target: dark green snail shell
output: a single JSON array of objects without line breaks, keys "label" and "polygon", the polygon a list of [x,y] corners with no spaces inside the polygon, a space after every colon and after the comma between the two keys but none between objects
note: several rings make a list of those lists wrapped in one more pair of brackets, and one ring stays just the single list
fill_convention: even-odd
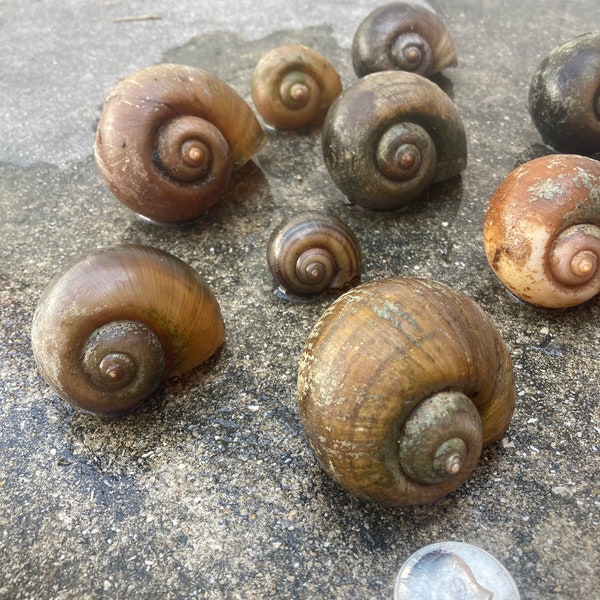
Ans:
[{"label": "dark green snail shell", "polygon": [[600,32],[581,35],[556,47],[543,59],[532,78],[529,93],[529,111],[533,122],[546,145],[559,152],[588,155],[600,154]]}]

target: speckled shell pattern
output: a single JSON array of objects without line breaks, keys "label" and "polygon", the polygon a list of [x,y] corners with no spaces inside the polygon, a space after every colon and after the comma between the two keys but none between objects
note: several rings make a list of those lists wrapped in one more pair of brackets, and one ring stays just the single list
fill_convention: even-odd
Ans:
[{"label": "speckled shell pattern", "polygon": [[353,288],[337,299],[323,314],[308,337],[300,360],[298,382],[299,413],[309,443],[322,467],[341,485],[361,498],[388,505],[429,503],[447,494],[462,482],[451,479],[434,485],[425,485],[411,481],[401,469],[398,458],[398,438],[401,427],[417,404],[433,394],[450,390],[459,391],[468,396],[479,411],[483,428],[483,444],[490,444],[502,436],[511,419],[514,407],[514,386],[510,356],[492,321],[472,299],[436,281],[408,277],[376,280]]},{"label": "speckled shell pattern", "polygon": [[[600,228],[600,162],[582,155],[546,155],[527,162],[512,171],[498,187],[488,206],[483,232],[485,251],[490,265],[500,280],[514,295],[531,304],[551,308],[574,306],[597,294],[600,289],[600,272],[583,285],[564,285],[553,276],[550,255],[558,236],[573,226],[584,225]],[[600,238],[594,238],[594,246],[600,246]]]},{"label": "speckled shell pattern", "polygon": [[82,408],[98,412],[115,410],[113,405],[104,406],[96,401],[97,390],[87,383],[80,362],[82,349],[90,334],[104,324],[121,320],[143,323],[156,334],[164,350],[166,360],[165,376],[182,374],[208,359],[224,341],[224,326],[218,302],[207,284],[188,264],[171,254],[152,247],[140,245],[120,245],[91,253],[76,260],[51,280],[41,297],[34,315],[32,327],[33,352],[41,373],[62,398]]},{"label": "speckled shell pattern", "polygon": [[[253,157],[266,142],[267,138],[250,107],[234,89],[214,75],[192,67],[174,64],[160,64],[145,68],[121,80],[110,93],[105,101],[95,139],[95,154],[98,168],[117,198],[136,212],[158,221],[185,220],[178,217],[178,211],[187,212],[177,205],[196,204],[205,187],[209,186],[217,176],[228,182],[229,174],[213,173],[205,180],[194,183],[177,181],[167,175],[157,163],[155,145],[160,128],[182,116],[197,117],[206,121],[220,132],[234,169],[240,167]],[[216,195],[210,202],[200,214],[212,207],[220,196]]]}]

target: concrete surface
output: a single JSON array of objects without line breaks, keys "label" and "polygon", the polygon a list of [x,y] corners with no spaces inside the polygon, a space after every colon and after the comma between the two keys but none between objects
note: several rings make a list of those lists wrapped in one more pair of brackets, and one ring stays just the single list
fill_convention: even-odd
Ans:
[{"label": "concrete surface", "polygon": [[[396,215],[371,214],[348,205],[329,179],[321,159],[318,133],[274,135],[259,156],[237,175],[232,193],[203,221],[187,227],[157,227],[142,223],[114,199],[97,172],[92,153],[94,130],[104,97],[121,76],[159,61],[184,62],[216,72],[248,99],[251,69],[270,46],[289,41],[308,43],[329,56],[347,84],[353,80],[348,49],[355,28],[374,2],[261,2],[72,1],[0,2],[0,253],[0,597],[10,599],[179,598],[391,598],[394,575],[410,553],[427,544],[448,539],[473,543],[489,551],[509,568],[525,599],[596,598],[600,582],[598,453],[600,445],[598,358],[600,304],[598,298],[569,311],[542,311],[512,302],[487,266],[480,238],[486,203],[500,181],[515,165],[544,151],[525,109],[529,77],[543,56],[558,43],[600,25],[600,6],[593,0],[549,0],[543,3],[462,0],[434,2],[456,42],[460,65],[446,72],[468,135],[470,163],[462,178],[436,186],[420,206]],[[433,506],[391,509],[363,503],[340,489],[320,471],[303,437],[295,406],[296,367],[304,339],[330,299],[310,304],[288,303],[274,296],[264,257],[267,238],[282,217],[302,207],[336,212],[354,228],[365,254],[363,281],[386,275],[420,275],[440,280],[475,298],[496,322],[514,360],[519,403],[504,440],[485,450],[479,468],[464,486]],[[227,328],[226,346],[208,365],[165,385],[145,408],[121,420],[106,421],[76,412],[55,396],[35,370],[28,331],[35,304],[48,281],[68,260],[95,248],[125,241],[148,243],[169,250],[190,263],[210,281],[221,304]],[[160,18],[118,21],[123,17],[150,15]]]}]

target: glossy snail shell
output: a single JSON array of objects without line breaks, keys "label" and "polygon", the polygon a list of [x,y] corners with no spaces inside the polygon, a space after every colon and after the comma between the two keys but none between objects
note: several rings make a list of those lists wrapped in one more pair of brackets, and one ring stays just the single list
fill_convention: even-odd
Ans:
[{"label": "glossy snail shell", "polygon": [[531,304],[551,308],[575,306],[600,293],[600,162],[577,155],[548,155],[525,163],[513,170],[499,186],[491,199],[485,218],[483,233],[485,251],[490,265],[500,280],[514,295]]},{"label": "glossy snail shell", "polygon": [[314,49],[301,45],[292,44],[280,46],[271,50],[257,64],[253,74],[252,85],[252,97],[257,110],[268,124],[279,130],[294,130],[309,126],[321,124],[330,105],[342,90],[342,84],[338,74],[330,61]]},{"label": "glossy snail shell", "polygon": [[600,32],[582,35],[554,48],[543,60],[532,77],[529,93],[529,110],[532,120],[545,143],[557,152],[590,155],[600,153]]},{"label": "glossy snail shell", "polygon": [[31,338],[34,356],[41,374],[60,397],[87,412],[113,414],[130,411],[149,397],[164,377],[182,374],[208,359],[224,341],[224,327],[218,303],[209,287],[190,266],[180,259],[159,249],[141,245],[121,245],[93,252],[76,260],[51,281],[41,296],[33,318]]},{"label": "glossy snail shell", "polygon": [[402,71],[388,71],[368,75],[346,88],[329,110],[322,132],[322,148],[326,166],[334,182],[350,201],[366,208],[377,210],[393,210],[405,206],[420,196],[431,184],[453,178],[466,168],[467,156],[466,136],[462,122],[455,106],[448,96],[434,83],[416,74]]},{"label": "glossy snail shell", "polygon": [[343,487],[363,499],[387,505],[405,505],[432,502],[447,494],[465,481],[479,459],[481,447],[500,439],[508,426],[514,409],[514,389],[512,364],[507,350],[491,320],[473,300],[436,281],[406,277],[375,280],[358,286],[344,293],[324,312],[308,337],[300,360],[298,380],[299,412],[309,444],[323,469]]},{"label": "glossy snail shell", "polygon": [[456,51],[449,32],[434,12],[418,5],[399,2],[395,2],[375,8],[361,23],[354,34],[352,46],[352,61],[354,70],[358,77],[362,77],[370,73],[389,70],[400,70],[413,72],[428,78],[446,68],[457,65]]},{"label": "glossy snail shell", "polygon": [[266,135],[249,106],[230,86],[211,74],[188,66],[173,64],[159,64],[141,70],[120,81],[106,98],[96,133],[95,154],[99,169],[115,196],[135,212],[150,220],[160,222],[181,222],[193,220],[203,215],[219,201],[228,189],[232,170],[241,167],[266,143]]},{"label": "glossy snail shell", "polygon": [[326,291],[341,290],[354,284],[359,280],[361,271],[361,255],[358,240],[350,228],[339,218],[315,211],[310,211],[297,214],[281,223],[273,232],[268,242],[267,261],[271,273],[285,294],[313,295]]}]

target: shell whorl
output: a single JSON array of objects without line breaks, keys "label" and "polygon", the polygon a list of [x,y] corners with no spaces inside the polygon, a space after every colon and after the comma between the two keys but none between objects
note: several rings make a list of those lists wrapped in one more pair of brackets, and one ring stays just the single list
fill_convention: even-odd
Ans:
[{"label": "shell whorl", "polygon": [[195,68],[176,64],[159,64],[141,70],[121,80],[114,88],[105,101],[95,139],[95,154],[98,167],[116,197],[135,212],[151,220],[162,222],[181,222],[196,219],[212,208],[227,191],[232,169],[239,168],[253,156],[266,142],[266,136],[250,107],[230,86],[213,75]]},{"label": "shell whorl", "polygon": [[[144,400],[164,377],[184,373],[209,358],[223,342],[224,327],[218,303],[209,287],[189,265],[171,254],[152,247],[139,245],[122,245],[93,252],[78,259],[53,278],[40,298],[32,323],[32,345],[37,364],[44,377],[61,397],[84,410],[101,413],[116,413],[128,411]],[[144,393],[137,391],[133,397],[128,396],[132,374],[139,367],[152,379]]]},{"label": "shell whorl", "polygon": [[579,155],[548,155],[527,162],[513,170],[498,187],[491,200],[486,215],[483,233],[484,245],[489,264],[503,284],[517,297],[532,304],[549,308],[570,307],[585,301],[600,293],[600,162]]}]

